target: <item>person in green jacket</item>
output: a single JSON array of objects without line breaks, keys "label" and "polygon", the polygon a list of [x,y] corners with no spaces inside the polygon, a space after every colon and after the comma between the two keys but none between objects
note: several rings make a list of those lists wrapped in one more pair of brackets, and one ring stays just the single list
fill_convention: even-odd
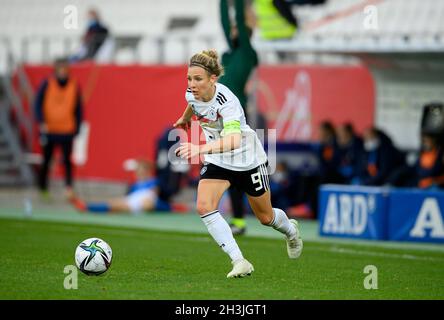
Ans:
[{"label": "person in green jacket", "polygon": [[220,0],[220,6],[221,20],[224,33],[229,49],[229,50],[222,55],[222,64],[226,73],[220,78],[219,82],[227,86],[238,97],[246,115],[247,101],[247,96],[245,92],[245,87],[253,70],[258,66],[258,56],[250,41],[252,33],[252,28],[246,24],[245,5],[244,0],[234,0],[235,10],[235,24],[230,22],[228,0]]},{"label": "person in green jacket", "polygon": [[[219,82],[227,86],[238,98],[243,108],[248,123],[248,117],[247,106],[248,100],[245,88],[252,72],[258,65],[258,56],[250,41],[252,34],[252,26],[247,26],[246,7],[243,0],[234,0],[235,14],[235,24],[231,23],[229,12],[228,0],[220,0],[220,6],[221,22],[229,50],[222,55],[222,64],[226,73],[220,78]],[[244,201],[243,203],[244,193],[234,187],[230,187],[229,190],[233,212],[233,217],[230,223],[231,229],[234,235],[240,235],[245,233],[246,229]]]}]

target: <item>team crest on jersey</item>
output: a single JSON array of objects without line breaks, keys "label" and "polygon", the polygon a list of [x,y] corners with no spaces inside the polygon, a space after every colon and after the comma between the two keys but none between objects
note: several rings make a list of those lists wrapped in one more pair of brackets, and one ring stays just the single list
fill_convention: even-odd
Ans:
[{"label": "team crest on jersey", "polygon": [[199,120],[201,123],[201,125],[212,125],[216,122],[218,118],[218,114],[215,108],[214,107],[210,107],[206,113],[205,115],[200,114],[197,110],[193,109],[193,112],[196,116],[198,121]]},{"label": "team crest on jersey", "polygon": [[204,175],[207,170],[207,166],[203,166],[200,172],[201,177],[203,175],[203,173]]},{"label": "team crest on jersey", "polygon": [[207,117],[206,118],[212,121],[215,121],[217,118],[217,113],[215,109],[214,108],[210,108],[207,113]]}]

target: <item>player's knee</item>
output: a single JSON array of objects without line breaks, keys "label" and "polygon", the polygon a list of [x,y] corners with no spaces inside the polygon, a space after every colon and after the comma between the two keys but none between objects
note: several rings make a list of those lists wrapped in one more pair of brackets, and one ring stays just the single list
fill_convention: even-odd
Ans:
[{"label": "player's knee", "polygon": [[260,215],[258,218],[260,222],[262,225],[266,225],[266,226],[270,225],[273,219],[273,217],[272,216],[264,215]]},{"label": "player's knee", "polygon": [[205,214],[215,210],[218,209],[213,207],[215,206],[208,201],[204,200],[199,201],[198,199],[197,206],[197,211],[199,214],[200,215],[205,215]]}]

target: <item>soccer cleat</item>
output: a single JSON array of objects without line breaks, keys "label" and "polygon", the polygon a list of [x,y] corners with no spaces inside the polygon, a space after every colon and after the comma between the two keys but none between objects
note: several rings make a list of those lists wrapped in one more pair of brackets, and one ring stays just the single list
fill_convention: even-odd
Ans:
[{"label": "soccer cleat", "polygon": [[233,267],[232,271],[228,273],[227,278],[239,278],[243,277],[247,275],[251,275],[251,274],[254,270],[253,266],[250,262],[245,259],[240,259],[242,260],[232,261]]},{"label": "soccer cleat", "polygon": [[294,219],[290,219],[290,221],[294,226],[296,230],[296,236],[290,239],[287,238],[287,249],[288,255],[290,259],[297,259],[301,255],[303,247],[303,242],[301,238],[300,233],[298,226],[298,222]]},{"label": "soccer cleat", "polygon": [[87,206],[85,202],[80,199],[76,197],[73,198],[69,200],[71,201],[69,201],[78,211],[82,212],[86,212],[87,210]]}]

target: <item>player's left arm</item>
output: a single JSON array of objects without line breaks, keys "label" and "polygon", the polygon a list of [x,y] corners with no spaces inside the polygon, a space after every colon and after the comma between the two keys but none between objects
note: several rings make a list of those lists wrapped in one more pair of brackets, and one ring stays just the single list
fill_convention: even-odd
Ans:
[{"label": "player's left arm", "polygon": [[239,148],[241,143],[241,136],[240,121],[236,120],[232,120],[224,123],[224,129],[221,138],[215,141],[200,146],[199,150],[199,154],[203,154],[220,153],[231,151]]},{"label": "player's left arm", "polygon": [[224,129],[221,135],[222,136],[220,139],[201,145],[196,145],[189,143],[182,143],[178,149],[176,150],[176,154],[181,157],[188,159],[200,154],[222,153],[234,150],[240,147],[241,143],[241,137],[240,120],[232,120],[230,121],[224,122]]},{"label": "player's left arm", "polygon": [[218,114],[222,117],[223,125],[223,129],[220,134],[221,138],[217,140],[211,142],[200,146],[199,154],[204,154],[219,153],[228,152],[239,148],[241,144],[241,137],[242,137],[240,121],[241,117],[241,108],[239,103],[237,99],[231,99],[218,108]]},{"label": "player's left arm", "polygon": [[184,143],[176,150],[176,154],[181,157],[188,159],[200,154],[222,153],[231,151],[239,148],[241,144],[241,137],[242,137],[240,121],[242,115],[241,108],[236,98],[223,104],[217,112],[222,117],[223,123],[223,129],[220,134],[221,138],[211,142],[201,145],[196,145],[189,143]]}]

